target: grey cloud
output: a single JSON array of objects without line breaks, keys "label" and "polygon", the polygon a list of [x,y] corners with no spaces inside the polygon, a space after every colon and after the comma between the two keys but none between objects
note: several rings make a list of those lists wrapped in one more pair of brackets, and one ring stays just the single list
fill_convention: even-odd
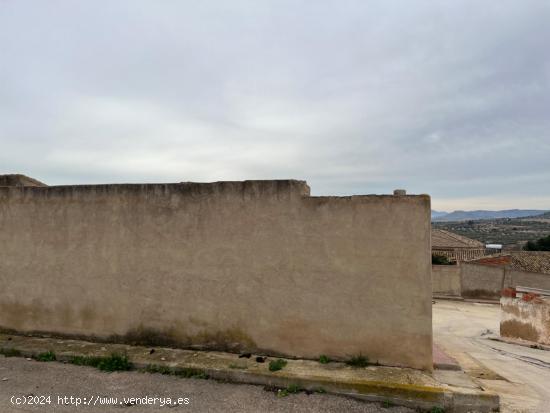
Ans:
[{"label": "grey cloud", "polygon": [[50,183],[129,182],[280,178],[293,177],[308,180],[316,194],[387,193],[398,186],[433,195],[434,204],[456,202],[476,209],[476,198],[494,197],[496,207],[550,207],[550,194],[540,189],[549,186],[550,124],[550,54],[545,44],[550,35],[550,3],[543,1],[443,2],[421,1],[332,1],[326,2],[268,1],[119,1],[99,4],[91,1],[11,1],[0,1],[0,171],[23,172]]}]

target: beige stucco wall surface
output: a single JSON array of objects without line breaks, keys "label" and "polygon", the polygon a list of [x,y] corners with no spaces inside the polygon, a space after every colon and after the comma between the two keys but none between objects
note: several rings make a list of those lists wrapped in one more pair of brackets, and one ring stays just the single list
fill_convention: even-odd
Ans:
[{"label": "beige stucco wall surface", "polygon": [[503,286],[503,277],[508,277],[505,273],[505,267],[474,264],[463,262],[460,266],[461,270],[462,288],[462,296],[466,298],[498,299],[501,294],[502,288],[508,286],[509,283],[504,280]]},{"label": "beige stucco wall surface", "polygon": [[550,274],[537,273],[527,272],[510,269],[506,271],[508,272],[511,280],[509,287],[517,287],[519,286],[549,290],[550,290]]},{"label": "beige stucco wall surface", "polygon": [[310,197],[308,185],[300,181],[246,181],[239,182],[127,185],[65,186],[37,188],[0,188],[0,328],[22,331],[39,331],[135,342],[167,343],[180,346],[232,350],[245,349],[299,357],[316,358],[321,354],[343,359],[360,353],[379,363],[432,369],[431,287],[430,270],[430,201],[428,196],[384,196]]},{"label": "beige stucco wall surface", "polygon": [[434,295],[461,296],[461,282],[460,265],[432,265],[432,290]]},{"label": "beige stucco wall surface", "polygon": [[546,289],[550,290],[550,275],[546,274],[526,272],[520,271],[502,266],[494,266],[475,264],[465,262],[461,264],[462,292],[462,296],[469,298],[490,298],[499,299],[503,287],[516,287],[520,286],[533,288]]},{"label": "beige stucco wall surface", "polygon": [[521,298],[501,297],[501,315],[500,332],[501,336],[525,339],[531,341],[550,345],[550,302],[544,299],[538,298],[526,301]]}]

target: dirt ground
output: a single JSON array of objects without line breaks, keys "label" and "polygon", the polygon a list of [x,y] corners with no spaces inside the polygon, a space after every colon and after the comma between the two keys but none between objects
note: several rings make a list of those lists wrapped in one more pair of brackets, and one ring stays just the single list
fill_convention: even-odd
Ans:
[{"label": "dirt ground", "polygon": [[[105,373],[89,367],[82,367],[55,362],[39,362],[22,358],[0,356],[0,412],[84,412],[88,411],[121,413],[125,411],[132,413],[164,411],[178,412],[339,412],[392,413],[412,413],[413,410],[401,407],[384,408],[379,404],[362,402],[341,397],[322,394],[291,394],[285,397],[278,397],[274,392],[266,391],[260,386],[219,383],[211,380],[189,379],[138,372],[125,372]],[[141,397],[158,397],[154,404],[144,405],[135,400],[133,405],[122,398]],[[42,405],[15,405],[11,402],[21,402],[21,396],[47,403]],[[116,398],[117,404],[108,406],[104,404],[107,397]],[[96,406],[82,404],[76,407],[77,397],[81,403],[96,403]],[[44,397],[40,401],[40,396],[51,396],[50,405]],[[160,405],[168,402],[168,396],[172,399],[172,405]],[[10,400],[13,396],[19,396],[18,400]],[[71,405],[70,395],[74,398]]]}]

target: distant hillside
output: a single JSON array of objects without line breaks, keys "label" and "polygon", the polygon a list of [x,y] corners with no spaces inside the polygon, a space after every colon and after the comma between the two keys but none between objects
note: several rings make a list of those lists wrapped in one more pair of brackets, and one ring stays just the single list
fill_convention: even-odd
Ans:
[{"label": "distant hillside", "polygon": [[[550,211],[540,210],[527,210],[513,209],[511,210],[489,211],[485,210],[467,211],[456,211],[442,215],[436,211],[432,211],[432,220],[442,222],[478,220],[498,219],[505,218],[520,218],[534,216],[540,218],[541,214],[550,213]],[[434,216],[434,212],[438,213],[440,215]]]},{"label": "distant hillside", "polygon": [[[546,218],[530,217],[512,219],[508,218],[458,221],[432,221],[432,227],[445,230],[486,243],[504,244],[505,249],[514,249],[519,250],[528,241],[534,241],[550,235],[550,219]],[[550,217],[550,212],[545,215]]]},{"label": "distant hillside", "polygon": [[523,218],[525,219],[530,219],[528,218],[539,219],[550,219],[550,211],[548,211],[542,214],[534,215]]},{"label": "distant hillside", "polygon": [[436,218],[439,218],[445,216],[449,214],[448,212],[432,210],[431,212],[431,216],[432,220]]}]

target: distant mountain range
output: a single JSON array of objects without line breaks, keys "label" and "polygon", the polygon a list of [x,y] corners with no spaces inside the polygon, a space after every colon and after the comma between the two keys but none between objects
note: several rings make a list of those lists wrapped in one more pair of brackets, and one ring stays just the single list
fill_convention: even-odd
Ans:
[{"label": "distant mountain range", "polygon": [[431,212],[431,216],[432,220],[434,220],[438,218],[443,217],[450,214],[448,212],[432,210]]},{"label": "distant mountain range", "polygon": [[486,210],[465,211],[459,210],[448,213],[446,212],[432,210],[432,221],[455,221],[478,220],[490,219],[507,218],[520,218],[534,216],[539,216],[546,213],[550,213],[550,211],[542,210],[527,210],[513,209],[511,210],[490,211]]},{"label": "distant mountain range", "polygon": [[[541,219],[541,218],[546,219],[550,219],[550,211],[547,211],[542,214],[538,214],[532,217],[534,218]],[[526,217],[529,218],[531,217]]]}]

